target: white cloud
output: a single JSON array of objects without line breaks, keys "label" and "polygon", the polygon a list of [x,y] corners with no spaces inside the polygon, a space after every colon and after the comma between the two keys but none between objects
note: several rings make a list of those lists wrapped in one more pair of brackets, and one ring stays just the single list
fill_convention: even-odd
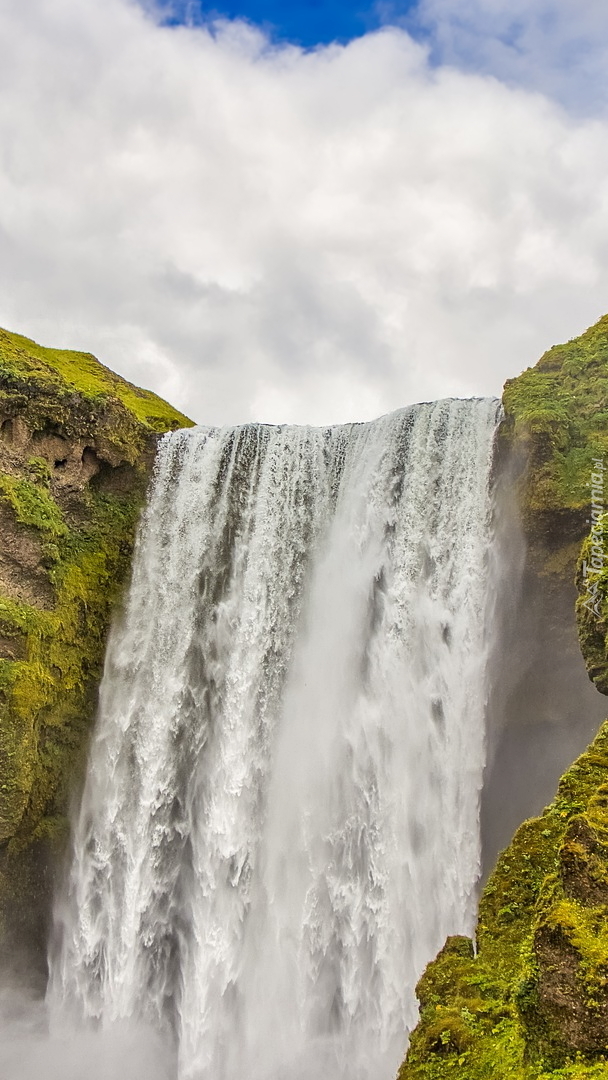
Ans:
[{"label": "white cloud", "polygon": [[6,45],[0,71],[0,323],[51,344],[89,349],[122,374],[165,395],[203,423],[255,420],[324,422],[367,418],[412,401],[438,396],[494,393],[552,342],[572,336],[603,313],[606,302],[608,126],[600,119],[577,119],[540,94],[504,85],[492,77],[430,66],[425,50],[397,28],[308,54],[294,48],[270,49],[262,36],[241,24],[221,24],[215,31],[161,28],[137,6],[124,0],[5,0],[0,11],[0,38]]},{"label": "white cloud", "polygon": [[[405,22],[428,33],[437,61],[491,74],[513,85],[525,86],[548,94],[579,113],[606,113],[608,105],[608,8],[604,0],[419,0],[417,7]],[[389,19],[394,5],[380,3],[379,7]]]}]

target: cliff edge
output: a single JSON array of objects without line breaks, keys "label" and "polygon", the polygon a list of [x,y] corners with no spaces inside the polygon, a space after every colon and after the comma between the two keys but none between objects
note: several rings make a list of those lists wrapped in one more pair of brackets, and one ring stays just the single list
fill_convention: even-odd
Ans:
[{"label": "cliff edge", "polygon": [[26,338],[0,329],[0,942],[25,949],[39,962],[44,955],[51,868],[65,836],[68,801],[82,773],[109,623],[130,565],[135,529],[160,433],[191,424],[189,420],[153,394],[127,383],[88,354],[43,348]]}]

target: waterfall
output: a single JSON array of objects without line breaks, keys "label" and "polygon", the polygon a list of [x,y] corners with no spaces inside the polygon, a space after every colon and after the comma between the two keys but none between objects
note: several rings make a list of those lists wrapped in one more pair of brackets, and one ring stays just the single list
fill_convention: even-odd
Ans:
[{"label": "waterfall", "polygon": [[326,428],[251,425],[226,429],[195,428],[163,437],[139,534],[125,612],[110,636],[85,789],[74,825],[72,862],[57,910],[48,995],[55,1009],[105,1026],[128,1021],[148,1023],[173,1046],[178,1080],[391,1080],[416,1017],[415,982],[448,934],[473,932],[480,858],[479,805],[485,742],[488,568],[492,526],[489,480],[498,401],[475,399],[416,405],[369,423]]}]

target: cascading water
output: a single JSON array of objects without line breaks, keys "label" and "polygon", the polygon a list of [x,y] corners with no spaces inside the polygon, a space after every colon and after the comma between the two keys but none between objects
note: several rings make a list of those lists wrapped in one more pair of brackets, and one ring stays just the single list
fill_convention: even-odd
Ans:
[{"label": "cascading water", "polygon": [[321,429],[260,426],[180,431],[162,439],[152,489],[139,537],[126,611],[109,644],[86,786],[74,828],[73,857],[64,896],[58,905],[49,994],[54,1007],[105,1023],[141,1019],[164,1031],[175,1047],[178,1080],[390,1080],[416,1018],[415,981],[448,934],[472,932],[479,865],[479,796],[483,772],[488,562],[491,528],[489,477],[498,403],[492,400],[450,401],[411,407],[367,424]]}]

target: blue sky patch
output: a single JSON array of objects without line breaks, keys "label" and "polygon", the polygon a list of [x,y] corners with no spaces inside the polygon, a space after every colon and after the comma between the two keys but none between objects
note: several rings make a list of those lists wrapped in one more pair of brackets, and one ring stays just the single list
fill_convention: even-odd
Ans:
[{"label": "blue sky patch", "polygon": [[390,9],[391,18],[403,17],[416,6],[415,0],[404,0],[397,4],[346,3],[341,0],[299,0],[295,3],[286,3],[279,0],[225,0],[218,3],[206,3],[202,0],[175,0],[170,4],[171,14],[164,19],[165,25],[200,24],[222,17],[231,19],[242,18],[260,27],[274,40],[291,42],[307,48],[336,41],[343,43],[378,28],[387,21],[386,14]]}]

